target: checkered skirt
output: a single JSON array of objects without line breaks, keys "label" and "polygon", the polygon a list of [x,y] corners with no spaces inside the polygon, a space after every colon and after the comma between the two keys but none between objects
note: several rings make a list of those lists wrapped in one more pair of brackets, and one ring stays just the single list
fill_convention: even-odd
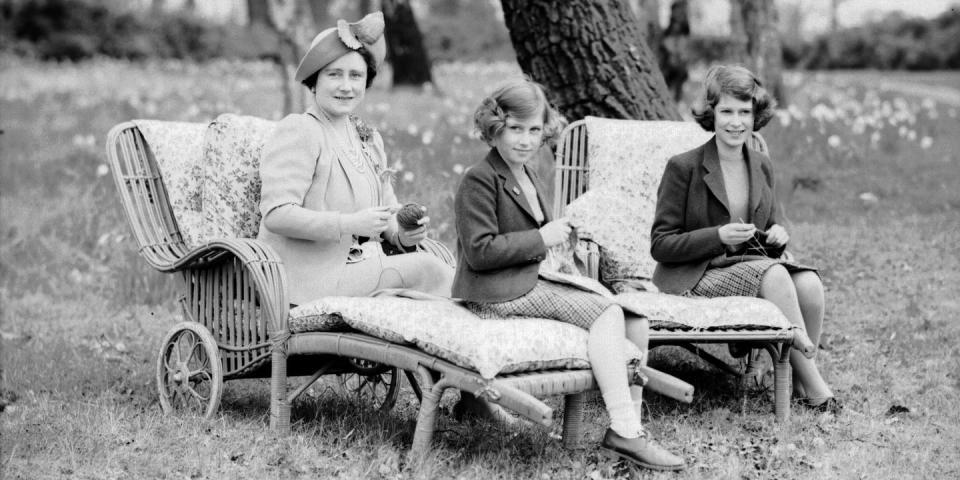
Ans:
[{"label": "checkered skirt", "polygon": [[741,296],[755,297],[759,296],[761,280],[766,271],[774,265],[782,265],[791,273],[803,271],[817,271],[816,268],[781,259],[759,259],[735,263],[728,266],[716,268],[708,268],[697,284],[691,290],[688,296],[712,297]]},{"label": "checkered skirt", "polygon": [[589,330],[595,320],[614,303],[610,300],[598,294],[585,291],[572,286],[555,282],[541,278],[530,292],[518,298],[504,302],[492,303],[465,302],[467,307],[477,315],[484,319],[518,317],[530,317],[554,319]]}]

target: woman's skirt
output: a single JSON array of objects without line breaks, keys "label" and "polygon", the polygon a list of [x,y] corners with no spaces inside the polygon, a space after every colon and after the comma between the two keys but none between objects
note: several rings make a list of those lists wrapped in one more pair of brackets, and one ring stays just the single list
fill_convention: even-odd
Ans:
[{"label": "woman's skirt", "polygon": [[805,271],[817,272],[816,268],[781,259],[759,259],[735,263],[728,266],[707,269],[699,281],[690,291],[690,296],[713,297],[740,296],[755,297],[759,296],[762,278],[768,269],[776,265],[782,265],[790,273]]},{"label": "woman's skirt", "polygon": [[554,319],[589,330],[596,319],[614,303],[601,295],[563,284],[540,278],[532,290],[523,296],[505,302],[489,303],[465,302],[466,306],[478,316],[485,319],[515,317],[529,317]]}]

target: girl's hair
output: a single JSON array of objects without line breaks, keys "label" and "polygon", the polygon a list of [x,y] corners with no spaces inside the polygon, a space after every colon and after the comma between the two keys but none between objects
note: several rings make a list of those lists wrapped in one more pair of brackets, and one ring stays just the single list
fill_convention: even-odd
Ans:
[{"label": "girl's hair", "polygon": [[[364,47],[354,50],[361,55],[367,67],[366,88],[369,88],[372,84],[377,74],[377,68],[376,61],[372,53]],[[326,65],[304,79],[301,83],[308,88],[311,92],[315,92],[316,85],[319,74],[326,66]]]},{"label": "girl's hair", "polygon": [[530,118],[542,112],[544,124],[543,139],[544,143],[551,145],[567,122],[552,105],[548,102],[542,85],[529,79],[525,78],[518,80],[512,81],[501,86],[481,102],[474,115],[475,126],[482,140],[489,144],[502,133],[508,116],[520,119]]},{"label": "girl's hair", "polygon": [[753,130],[758,131],[769,122],[773,115],[776,101],[762,85],[761,81],[750,71],[742,66],[728,65],[717,65],[709,69],[704,79],[702,87],[698,96],[693,102],[691,108],[692,114],[701,127],[708,131],[714,131],[715,125],[715,114],[714,109],[722,95],[726,94],[742,101],[752,101],[754,120]]}]

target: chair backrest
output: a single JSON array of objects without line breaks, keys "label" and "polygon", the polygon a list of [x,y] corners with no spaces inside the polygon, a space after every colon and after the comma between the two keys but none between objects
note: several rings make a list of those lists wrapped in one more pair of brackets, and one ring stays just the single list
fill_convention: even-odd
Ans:
[{"label": "chair backrest", "polygon": [[[713,135],[692,122],[619,120],[588,117],[570,124],[561,134],[556,156],[554,216],[566,215],[581,222],[589,222],[596,243],[601,247],[600,277],[611,285],[622,279],[649,278],[656,264],[649,255],[650,242],[649,237],[656,201],[656,194],[666,161],[673,156],[701,145]],[[766,143],[756,133],[750,146],[766,153]]]},{"label": "chair backrest", "polygon": [[[119,193],[124,211],[141,253],[152,266],[161,270],[168,270],[189,250],[188,246],[196,243],[201,232],[202,168],[200,162],[205,125],[196,123],[150,121],[137,121],[118,124],[108,134],[106,145],[108,162]],[[182,176],[166,176],[162,172],[182,172]],[[153,145],[148,143],[147,138],[155,139]]]},{"label": "chair backrest", "polygon": [[275,126],[274,122],[255,117],[223,114],[210,124],[138,120],[117,125],[108,135],[107,150],[109,161],[127,217],[143,254],[154,267],[165,270],[192,248],[217,238],[251,238],[256,236],[260,220],[259,207],[260,192],[259,159],[266,138]]},{"label": "chair backrest", "polygon": [[275,122],[256,117],[230,114],[222,114],[207,128],[204,141],[202,206],[205,239],[226,238],[254,238],[257,234],[261,217],[259,209],[261,182],[259,174],[259,164],[263,145],[275,126]]}]

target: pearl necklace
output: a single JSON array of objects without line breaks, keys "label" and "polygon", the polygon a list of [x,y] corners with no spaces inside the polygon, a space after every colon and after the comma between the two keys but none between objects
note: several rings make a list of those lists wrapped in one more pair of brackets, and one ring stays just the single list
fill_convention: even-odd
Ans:
[{"label": "pearl necklace", "polygon": [[336,145],[330,145],[339,158],[349,160],[352,165],[361,173],[365,173],[367,164],[369,160],[369,153],[364,142],[359,142],[359,133],[357,132],[352,120],[348,117],[347,123],[344,128],[345,140],[337,133],[337,129],[332,120],[322,109],[319,109],[322,123],[329,127],[335,140]]}]

